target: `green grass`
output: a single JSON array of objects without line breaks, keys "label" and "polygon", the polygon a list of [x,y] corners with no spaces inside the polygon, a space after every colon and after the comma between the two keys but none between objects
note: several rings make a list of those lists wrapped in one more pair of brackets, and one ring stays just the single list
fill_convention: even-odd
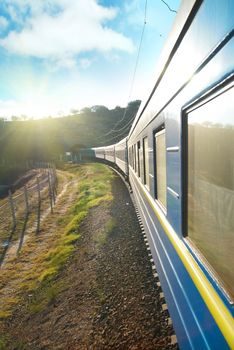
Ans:
[{"label": "green grass", "polygon": [[99,300],[102,305],[105,304],[107,298],[103,289],[99,288],[97,288],[96,291],[97,295]]},{"label": "green grass", "polygon": [[100,204],[102,202],[109,202],[112,200],[111,187],[111,183],[110,181],[114,174],[105,166],[101,164],[89,164],[81,166],[72,166],[72,173],[81,173],[81,179],[78,183],[78,197],[76,202],[72,209],[71,208],[72,215],[71,219],[66,226],[64,232],[55,248],[50,250],[45,257],[45,268],[39,279],[41,282],[47,279],[51,280],[61,268],[74,250],[74,244],[79,238],[79,227],[81,223],[87,215],[89,209]]},{"label": "green grass", "polygon": [[61,282],[57,282],[53,281],[49,282],[47,280],[46,284],[45,282],[40,286],[32,296],[33,297],[29,300],[28,309],[29,314],[33,315],[43,311],[47,306],[54,303],[56,299],[56,298],[59,294],[60,293],[68,287]]},{"label": "green grass", "polygon": [[[18,341],[12,340],[12,346],[11,348],[18,350],[26,350],[27,348],[25,342],[21,341]],[[2,337],[0,337],[0,350],[7,350],[9,349],[8,345],[9,343],[9,339],[8,339],[4,336]]]},{"label": "green grass", "polygon": [[[103,202],[109,202],[112,200],[111,187],[111,180],[113,176],[112,172],[107,167],[100,164],[87,164],[89,165],[77,166],[72,165],[72,172],[76,174],[76,172],[81,173],[81,178],[78,184],[78,197],[75,204],[71,209],[71,219],[67,224],[55,248],[51,249],[45,256],[43,265],[44,265],[43,271],[39,277],[39,281],[43,284],[43,293],[40,293],[40,297],[35,299],[33,304],[30,307],[30,312],[34,313],[42,311],[51,300],[51,295],[56,295],[58,289],[56,285],[50,285],[54,278],[65,264],[69,257],[73,252],[75,248],[74,243],[80,238],[79,229],[80,225],[87,215],[89,210],[93,207],[98,205]],[[101,235],[99,243],[104,244],[107,238],[108,233],[112,229],[114,224],[113,220],[109,220]]]},{"label": "green grass", "polygon": [[[4,280],[1,285],[12,278],[16,280],[20,274],[20,279],[17,292],[12,300],[8,300],[5,304],[0,316],[2,319],[11,316],[15,306],[23,296],[32,293],[34,300],[29,302],[29,313],[36,313],[42,311],[56,296],[61,290],[61,286],[54,281],[56,277],[74,251],[76,242],[80,237],[79,227],[91,208],[102,203],[108,204],[112,200],[111,185],[111,179],[115,176],[110,169],[101,164],[87,164],[75,166],[66,166],[66,170],[72,174],[73,178],[76,177],[78,182],[77,193],[77,198],[73,206],[65,216],[60,218],[53,218],[56,222],[57,231],[51,237],[48,251],[42,251],[38,256],[34,257],[32,268],[28,271],[21,273],[22,269],[22,264],[28,262],[22,257],[27,257],[27,253],[33,252],[43,237],[38,236],[26,243],[21,252],[20,260],[15,259],[12,263],[12,269],[4,275]],[[113,226],[113,222],[108,222],[103,230],[103,235],[100,241],[104,245],[107,236]]]},{"label": "green grass", "polygon": [[97,242],[99,246],[101,246],[105,245],[109,236],[115,227],[116,226],[116,222],[114,218],[112,218],[108,220],[103,229],[96,238],[96,242]]},{"label": "green grass", "polygon": [[0,339],[0,350],[6,350],[7,349],[6,345],[6,341],[5,337],[1,336]]}]

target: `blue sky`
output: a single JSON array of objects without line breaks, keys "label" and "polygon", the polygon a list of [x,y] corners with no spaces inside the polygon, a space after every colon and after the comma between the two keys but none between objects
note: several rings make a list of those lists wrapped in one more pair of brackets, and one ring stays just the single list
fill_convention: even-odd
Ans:
[{"label": "blue sky", "polygon": [[[147,20],[138,67],[132,92],[130,96],[130,88],[144,19],[145,1],[141,0],[130,0],[126,1],[112,0],[1,0],[0,7],[0,117],[9,117],[13,115],[25,115],[35,118],[68,114],[72,110],[94,105],[105,105],[109,108],[113,108],[117,105],[124,106],[131,100],[141,99],[152,78],[158,58],[171,27],[176,14],[169,11],[165,4],[160,0],[147,0]],[[177,10],[179,6],[180,0],[166,0],[170,7]]]}]

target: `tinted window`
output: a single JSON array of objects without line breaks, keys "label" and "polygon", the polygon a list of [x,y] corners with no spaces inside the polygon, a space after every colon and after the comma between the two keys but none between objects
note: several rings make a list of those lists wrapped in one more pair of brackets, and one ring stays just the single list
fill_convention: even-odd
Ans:
[{"label": "tinted window", "polygon": [[149,188],[149,164],[148,147],[148,139],[146,136],[143,140],[143,153],[144,169],[144,184],[146,184]]},{"label": "tinted window", "polygon": [[216,272],[220,276],[229,292],[234,298],[234,108],[233,104],[234,96],[234,88],[229,90],[189,113],[187,118],[188,122],[188,229],[188,235],[203,254]]},{"label": "tinted window", "polygon": [[137,161],[136,148],[136,144],[134,144],[134,170],[137,171]]},{"label": "tinted window", "polygon": [[165,129],[155,133],[156,159],[156,180],[157,194],[156,196],[159,202],[166,208],[166,193],[167,195],[166,188],[166,146],[165,133]]},{"label": "tinted window", "polygon": [[140,142],[141,141],[137,142],[137,171],[139,178],[140,176]]},{"label": "tinted window", "polygon": [[135,166],[134,155],[134,146],[132,145],[131,149],[132,147],[132,164],[133,170]]},{"label": "tinted window", "polygon": [[131,147],[128,148],[129,160],[129,165],[132,166],[132,151]]}]

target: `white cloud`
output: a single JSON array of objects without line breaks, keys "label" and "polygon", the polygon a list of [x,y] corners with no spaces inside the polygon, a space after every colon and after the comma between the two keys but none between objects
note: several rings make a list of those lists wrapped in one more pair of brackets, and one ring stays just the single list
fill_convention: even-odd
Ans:
[{"label": "white cloud", "polygon": [[128,17],[128,22],[133,25],[136,26],[142,26],[143,22],[144,10],[144,4],[142,3],[137,0],[131,0],[133,1],[128,1],[128,2],[124,4],[124,9]]},{"label": "white cloud", "polygon": [[59,57],[55,57],[48,62],[47,63],[47,67],[50,72],[54,72],[62,68],[72,69],[76,67],[76,61],[74,57],[72,56],[64,54],[64,56]]},{"label": "white cloud", "polygon": [[6,29],[8,25],[8,22],[6,18],[2,16],[0,16],[0,31],[2,29]]},{"label": "white cloud", "polygon": [[85,58],[83,58],[79,60],[79,64],[82,69],[86,69],[90,67],[93,62],[93,60]]},{"label": "white cloud", "polygon": [[108,26],[107,22],[115,18],[117,14],[117,10],[113,8],[106,8],[98,4],[96,0],[53,0],[49,1],[41,0],[4,0],[14,5],[8,5],[13,19],[17,15],[19,19],[19,23],[23,23],[23,19],[25,20],[24,25],[21,25],[20,30],[11,31],[5,38],[0,40],[0,45],[9,51],[15,54],[27,56],[31,56],[58,62],[57,66],[73,67],[75,60],[80,53],[96,50],[102,52],[107,52],[114,49],[128,52],[132,52],[134,48],[131,40],[122,34],[115,31]]}]

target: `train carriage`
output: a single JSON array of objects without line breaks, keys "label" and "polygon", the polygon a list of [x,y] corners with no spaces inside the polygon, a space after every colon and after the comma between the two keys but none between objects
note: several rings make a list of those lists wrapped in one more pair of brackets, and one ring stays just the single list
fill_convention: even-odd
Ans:
[{"label": "train carriage", "polygon": [[[178,340],[181,349],[234,349],[234,161],[234,106],[234,0],[206,0],[202,1],[186,0],[182,3],[156,73],[154,86],[141,106],[128,136],[126,146],[128,163],[126,167],[133,192],[144,225]],[[115,155],[112,159],[123,171],[123,165]],[[111,146],[116,151],[116,146]],[[124,144],[125,140],[118,144]]]},{"label": "train carriage", "polygon": [[111,162],[115,162],[115,145],[112,145],[105,148],[105,158],[106,160]]},{"label": "train carriage", "polygon": [[105,148],[101,147],[97,148],[95,148],[93,149],[95,154],[95,158],[101,159],[105,159]]},{"label": "train carriage", "polygon": [[101,159],[107,160],[108,161],[116,163],[115,162],[115,145],[110,145],[110,146],[94,148],[95,157]]},{"label": "train carriage", "polygon": [[125,138],[119,142],[115,145],[115,162],[118,167],[127,175],[128,175],[128,162],[127,143],[127,138]]}]

